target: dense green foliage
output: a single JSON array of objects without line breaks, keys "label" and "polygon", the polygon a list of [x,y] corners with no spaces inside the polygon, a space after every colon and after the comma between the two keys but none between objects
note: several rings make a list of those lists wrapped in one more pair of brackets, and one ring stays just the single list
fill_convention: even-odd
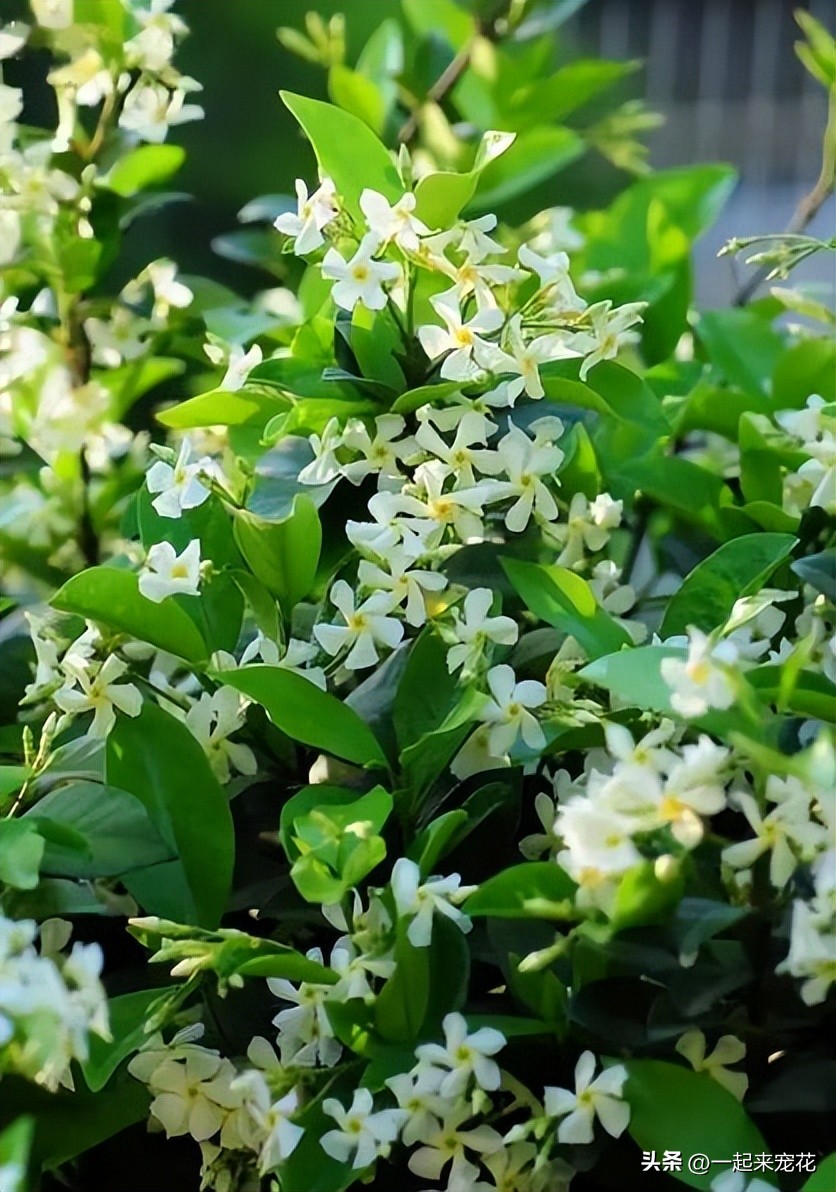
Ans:
[{"label": "dense green foliage", "polygon": [[[405,0],[350,63],[340,18],[278,31],[284,46],[326,70],[330,102],[281,93],[312,149],[310,174],[289,194],[251,197],[217,251],[286,282],[249,299],[158,259],[113,293],[124,242],[165,203],[184,155],[168,131],[200,116],[199,84],[172,65],[186,28],[168,0],[31,0],[34,25],[0,27],[0,58],[48,51],[58,127],[25,126],[18,89],[0,84],[0,1190],[47,1188],[53,1171],[81,1190],[96,1180],[96,1146],[145,1127],[186,1142],[187,1187],[327,1192],[356,1187],[522,1192],[686,1185],[723,1192],[826,1188],[834,1069],[829,1033],[836,968],[836,352],[833,311],[786,284],[734,310],[693,310],[692,246],[719,213],[736,180],[721,164],[650,173],[638,136],[655,119],[634,103],[609,108],[608,95],[635,65],[587,59],[554,66],[552,27],[576,5]],[[623,172],[624,188],[598,210],[535,209],[543,187],[585,154],[604,155]],[[821,26],[805,18],[799,54],[836,102],[836,48]],[[787,276],[798,257],[833,244],[774,239],[760,262]]]}]

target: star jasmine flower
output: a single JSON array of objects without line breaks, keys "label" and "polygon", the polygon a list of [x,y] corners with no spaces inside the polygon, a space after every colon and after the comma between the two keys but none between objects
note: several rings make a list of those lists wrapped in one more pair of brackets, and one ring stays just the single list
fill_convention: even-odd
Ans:
[{"label": "star jasmine flower", "polygon": [[[274,1100],[266,1080],[260,1071],[252,1069],[239,1075],[234,1082],[234,1088],[242,1093],[246,1110],[257,1129],[253,1148],[259,1152],[259,1172],[263,1176],[272,1171],[294,1152],[305,1132],[303,1128],[290,1120],[300,1107],[299,1095],[294,1088],[278,1100]],[[269,1054],[275,1059],[275,1055],[266,1040],[261,1040],[269,1050]]]},{"label": "star jasmine flower", "polygon": [[776,972],[780,973],[787,972],[803,982],[800,989],[801,1000],[808,1006],[819,1005],[825,1001],[831,985],[836,982],[836,938],[831,915],[819,916],[810,904],[797,900],[793,902],[789,950],[785,960],[778,965]]},{"label": "star jasmine flower", "polygon": [[160,516],[178,519],[185,510],[197,507],[207,500],[210,494],[209,489],[200,480],[201,475],[212,475],[216,470],[214,463],[209,457],[193,458],[191,446],[187,438],[181,444],[177,460],[173,466],[161,460],[154,463],[147,473],[146,482],[149,492],[159,494],[151,504]]},{"label": "star jasmine flower", "polygon": [[476,886],[462,886],[460,874],[452,874],[447,877],[431,876],[422,884],[419,866],[409,859],[402,856],[396,861],[392,871],[391,886],[399,916],[414,916],[407,930],[408,940],[417,948],[429,946],[432,938],[433,916],[436,911],[454,922],[464,934],[468,933],[472,927],[471,919],[456,906],[475,890]]},{"label": "star jasmine flower", "polygon": [[65,658],[63,666],[71,681],[53,694],[54,703],[65,713],[58,725],[59,732],[71,718],[88,711],[94,711],[93,720],[87,732],[88,737],[105,739],[116,721],[115,708],[132,718],[138,716],[141,710],[142,696],[134,684],[118,682],[128,670],[128,665],[115,655],[110,655],[98,669],[85,665],[68,663]]},{"label": "star jasmine flower", "polygon": [[373,233],[367,233],[363,238],[354,256],[347,262],[334,248],[329,249],[321,265],[322,277],[335,282],[331,292],[334,302],[343,309],[352,311],[359,301],[371,311],[382,310],[388,301],[383,285],[395,281],[400,275],[400,268],[396,263],[374,260],[374,254],[380,249],[380,239]]},{"label": "star jasmine flower", "polygon": [[558,252],[548,257],[540,256],[527,245],[522,245],[519,250],[518,257],[523,266],[538,276],[543,296],[554,311],[564,314],[577,314],[586,310],[587,304],[577,294],[569,274],[569,258],[565,252]]},{"label": "star jasmine flower", "polygon": [[450,673],[461,668],[470,673],[478,666],[488,642],[504,645],[512,645],[517,641],[518,633],[517,625],[510,616],[489,616],[494,598],[493,590],[486,588],[477,588],[469,591],[463,603],[464,616],[456,607],[452,611],[453,624],[452,633],[456,643],[447,652],[447,666]]},{"label": "star jasmine flower", "polygon": [[476,491],[483,494],[486,501],[493,502],[515,499],[505,518],[505,525],[511,532],[520,533],[525,529],[534,512],[548,523],[558,518],[558,506],[542,477],[548,477],[554,483],[559,483],[555,474],[564,457],[563,451],[553,442],[533,440],[519,427],[512,425],[494,452],[488,451],[478,453],[475,458],[478,468],[489,476],[505,476],[505,479],[483,480],[476,487]]},{"label": "star jasmine flower", "polygon": [[561,566],[574,567],[583,561],[586,550],[594,553],[603,549],[609,540],[612,531],[620,525],[624,502],[614,499],[607,493],[598,494],[591,503],[584,493],[577,492],[573,495],[565,522],[554,527],[553,536],[565,544],[557,561]]},{"label": "star jasmine flower", "polygon": [[447,577],[440,573],[427,570],[409,570],[412,560],[402,551],[393,549],[386,557],[387,571],[368,560],[361,560],[358,567],[358,578],[363,586],[373,591],[390,592],[397,605],[405,604],[405,616],[408,623],[417,628],[427,621],[425,593],[442,591],[447,585]]},{"label": "star jasmine flower", "polygon": [[560,346],[554,335],[543,335],[526,344],[523,338],[521,316],[517,314],[511,318],[506,329],[504,340],[506,349],[491,345],[477,357],[482,364],[496,374],[515,374],[513,380],[505,383],[508,402],[511,406],[524,391],[531,399],[541,399],[545,392],[539,373],[538,364],[557,358],[560,354]]},{"label": "star jasmine flower", "polygon": [[722,850],[722,861],[734,869],[748,869],[765,853],[770,852],[770,881],[777,889],[784,889],[798,865],[798,858],[811,859],[817,848],[825,847],[828,837],[826,828],[810,819],[807,796],[779,803],[769,814],[763,815],[755,799],[747,792],[737,792],[732,798],[744,815],[755,834],[754,838],[729,845]]},{"label": "star jasmine flower", "polygon": [[592,1051],[585,1051],[578,1060],[575,1070],[575,1092],[557,1087],[546,1087],[544,1091],[545,1112],[550,1117],[564,1117],[557,1130],[559,1143],[584,1144],[592,1142],[594,1121],[596,1116],[608,1134],[618,1138],[626,1129],[630,1116],[630,1106],[621,1099],[623,1087],[627,1079],[627,1071],[621,1064],[606,1069],[593,1080],[596,1062]]},{"label": "star jasmine flower", "polygon": [[376,236],[381,244],[385,244],[392,240],[405,252],[417,252],[420,245],[419,238],[430,234],[430,230],[414,213],[416,206],[416,198],[414,194],[407,192],[392,206],[380,192],[365,188],[361,194],[359,202],[370,231]]},{"label": "star jasmine flower", "polygon": [[671,689],[671,706],[685,718],[701,717],[711,708],[725,710],[734,703],[738,691],[731,669],[737,661],[737,649],[728,641],[713,643],[710,637],[695,627],[688,627],[688,659],[666,658],[661,661],[661,676]]},{"label": "star jasmine flower", "polygon": [[742,1101],[748,1087],[749,1081],[745,1073],[729,1071],[727,1066],[741,1061],[746,1055],[746,1045],[734,1035],[725,1035],[720,1038],[711,1053],[706,1054],[706,1038],[703,1032],[697,1029],[691,1029],[681,1036],[675,1046],[675,1050],[686,1058],[696,1072],[705,1072],[730,1092],[738,1101]]},{"label": "star jasmine flower", "polygon": [[317,657],[317,648],[311,643],[290,637],[283,654],[278,644],[259,631],[255,638],[248,644],[242,654],[240,661],[241,666],[258,661],[292,671],[307,679],[325,691],[327,682],[323,668],[308,665]]},{"label": "star jasmine flower", "polygon": [[201,559],[200,554],[201,543],[199,539],[193,539],[178,556],[170,542],[155,543],[149,549],[144,568],[140,573],[138,581],[139,592],[148,599],[158,604],[171,595],[199,595]]},{"label": "star jasmine flower", "polygon": [[334,183],[330,178],[324,177],[316,191],[309,197],[306,185],[303,180],[297,179],[295,185],[297,197],[297,212],[280,214],[274,223],[274,227],[283,234],[294,237],[294,252],[298,255],[304,255],[320,247],[324,242],[323,229],[337,217],[339,209]]},{"label": "star jasmine flower", "polygon": [[474,295],[479,310],[498,308],[497,300],[492,288],[510,284],[523,279],[524,273],[515,267],[506,265],[478,263],[469,257],[457,265],[445,257],[435,259],[435,268],[450,277],[455,283],[448,296],[460,303],[470,294]]},{"label": "star jasmine flower", "polygon": [[423,463],[416,469],[414,479],[419,489],[423,489],[424,500],[413,498],[404,498],[404,524],[426,542],[426,549],[433,549],[440,544],[446,528],[450,525],[461,542],[479,542],[483,539],[483,527],[481,513],[485,498],[483,492],[477,487],[444,491],[446,476],[444,464],[436,460]]},{"label": "star jasmine flower", "polygon": [[620,874],[641,862],[642,857],[632,840],[633,825],[628,818],[613,811],[596,805],[590,798],[576,797],[558,809],[554,831],[564,842],[565,848],[558,856],[558,863],[580,881],[579,875],[586,873],[594,875]]},{"label": "star jasmine flower", "polygon": [[459,419],[453,444],[447,444],[427,418],[422,422],[416,434],[416,441],[426,451],[431,453],[443,465],[443,469],[436,468],[436,473],[454,477],[455,488],[467,488],[474,485],[474,455],[471,449],[476,444],[485,446],[487,433],[492,433],[496,428],[479,412],[467,411]]},{"label": "star jasmine flower", "polygon": [[227,738],[244,726],[245,720],[239,693],[231,687],[222,687],[213,693],[204,692],[185,714],[186,725],[201,745],[209,760],[216,777],[224,784],[229,780],[231,768],[244,775],[256,774],[257,766],[255,756],[249,746],[231,741]]},{"label": "star jasmine flower", "polygon": [[314,454],[314,459],[300,470],[298,477],[299,482],[306,485],[324,485],[336,479],[342,474],[342,466],[336,455],[337,450],[343,445],[342,430],[339,421],[336,417],[332,417],[325,426],[321,435],[315,433],[309,436],[309,442]]},{"label": "star jasmine flower", "polygon": [[408,1163],[409,1171],[423,1178],[438,1182],[447,1163],[451,1164],[447,1178],[447,1192],[468,1192],[475,1187],[479,1172],[477,1166],[466,1157],[469,1151],[481,1156],[496,1153],[502,1147],[502,1138],[491,1126],[483,1125],[461,1130],[462,1125],[474,1115],[470,1105],[457,1105],[451,1108],[436,1130],[425,1137],[423,1145],[411,1154]]},{"label": "star jasmine flower", "polygon": [[[255,344],[246,351],[239,344],[234,344],[230,348],[225,375],[216,388],[225,392],[237,392],[244,386],[251,370],[261,363],[263,358],[262,350],[259,345]],[[213,345],[206,345],[205,350],[213,362],[219,364],[224,356],[217,357],[210,349]]]},{"label": "star jasmine flower", "polygon": [[[326,1067],[333,1067],[342,1055],[342,1046],[335,1036],[323,1004],[330,998],[342,996],[340,984],[335,985],[301,982],[297,987],[291,981],[281,978],[267,978],[268,989],[275,996],[292,1005],[278,1012],[272,1021],[278,1032],[277,1039],[283,1066],[314,1067],[319,1063]],[[312,948],[306,954],[307,958],[324,965],[323,952],[318,948]]]},{"label": "star jasmine flower", "polygon": [[350,646],[343,665],[351,671],[375,665],[379,658],[379,646],[394,649],[402,639],[404,630],[401,622],[389,615],[394,606],[391,594],[378,591],[357,606],[355,602],[355,594],[345,580],[339,580],[331,587],[330,598],[344,618],[343,626],[320,624],[314,627],[314,635],[325,651],[333,657]]},{"label": "star jasmine flower", "polygon": [[[374,521],[360,522],[349,520],[346,524],[346,536],[358,550],[371,552],[384,560],[393,548],[400,546],[407,557],[414,560],[427,552],[424,540],[402,520],[402,515],[407,512],[420,514],[425,512],[423,505],[414,498],[387,492],[379,492],[369,500],[368,511]],[[436,528],[431,522],[427,527],[419,527],[428,533]]]},{"label": "star jasmine flower", "polygon": [[505,1036],[495,1028],[483,1027],[469,1035],[466,1019],[459,1013],[450,1013],[443,1018],[442,1027],[445,1038],[444,1046],[434,1043],[419,1045],[415,1052],[418,1062],[418,1074],[425,1087],[434,1087],[442,1098],[456,1100],[464,1095],[472,1077],[477,1087],[488,1092],[499,1090],[501,1080],[500,1068],[493,1058],[507,1043]]},{"label": "star jasmine flower", "polygon": [[510,751],[520,735],[531,749],[542,749],[546,742],[545,735],[537,720],[529,709],[541,706],[547,699],[547,689],[542,683],[532,680],[517,681],[513,669],[504,664],[492,668],[487,675],[487,682],[492,697],[487,699],[480,712],[481,721],[491,726],[489,732],[489,746],[493,755],[500,756]]},{"label": "star jasmine flower", "polygon": [[237,1107],[240,1098],[229,1088],[237,1073],[230,1061],[202,1048],[190,1048],[185,1058],[166,1060],[154,1072],[149,1086],[155,1095],[150,1107],[151,1114],[163,1127],[168,1138],[189,1134],[198,1142],[208,1140],[220,1130],[229,1111]]},{"label": "star jasmine flower", "polygon": [[504,315],[496,308],[487,308],[479,311],[469,321],[464,321],[456,296],[448,293],[430,298],[431,305],[444,322],[444,328],[433,325],[424,325],[418,329],[418,338],[428,357],[433,360],[445,355],[440,372],[442,378],[453,380],[471,380],[480,373],[480,367],[474,355],[476,349],[487,350],[487,343],[481,336],[497,331],[502,326]]},{"label": "star jasmine flower", "polygon": [[488,214],[473,220],[463,223],[458,249],[472,262],[479,263],[489,256],[498,255],[503,255],[506,251],[503,246],[487,234],[495,229],[498,223],[497,216],[493,214]]},{"label": "star jasmine flower", "polygon": [[613,310],[611,301],[607,300],[590,307],[586,313],[592,325],[591,331],[578,331],[568,338],[567,347],[584,358],[579,374],[581,381],[585,381],[589,371],[600,361],[612,359],[617,355],[623,337],[627,331],[642,320],[642,314],[647,304],[642,302],[626,304]]},{"label": "star jasmine flower", "polygon": [[402,1141],[407,1147],[423,1141],[438,1130],[439,1124],[450,1106],[448,1100],[425,1086],[416,1068],[411,1073],[403,1073],[388,1079],[384,1082],[395,1097],[398,1105],[407,1115],[402,1132]]},{"label": "star jasmine flower", "polygon": [[416,454],[416,440],[410,436],[396,442],[397,437],[403,433],[406,424],[402,416],[395,414],[385,414],[375,418],[374,437],[371,436],[364,423],[358,419],[351,419],[346,425],[342,440],[345,447],[362,454],[363,459],[351,461],[341,467],[342,474],[354,484],[358,484],[370,474],[378,474],[378,487],[396,487],[385,482],[403,482],[401,463]]},{"label": "star jasmine flower", "polygon": [[160,82],[139,82],[127,93],[118,120],[119,127],[134,134],[143,141],[158,144],[165,140],[170,127],[201,119],[205,113],[199,105],[185,102],[187,93],[202,90],[202,86],[193,79],[180,75],[177,88],[173,91]]},{"label": "star jasmine flower", "polygon": [[400,1130],[406,1119],[406,1113],[400,1109],[391,1109],[374,1112],[372,1092],[365,1087],[354,1090],[353,1100],[347,1111],[336,1098],[326,1098],[323,1102],[323,1111],[336,1120],[338,1128],[325,1133],[320,1140],[321,1147],[330,1157],[341,1163],[346,1163],[352,1157],[352,1170],[362,1170],[370,1166],[377,1157],[388,1154],[392,1143],[396,1141]]}]

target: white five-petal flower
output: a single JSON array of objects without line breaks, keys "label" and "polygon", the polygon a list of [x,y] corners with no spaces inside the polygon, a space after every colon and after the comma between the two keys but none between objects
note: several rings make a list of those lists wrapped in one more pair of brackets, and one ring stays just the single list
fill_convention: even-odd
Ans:
[{"label": "white five-petal flower", "polygon": [[558,1127],[557,1138],[560,1143],[583,1144],[592,1142],[594,1121],[596,1117],[610,1136],[619,1137],[627,1127],[630,1115],[629,1105],[622,1099],[622,1091],[627,1078],[627,1071],[621,1064],[606,1069],[593,1080],[596,1064],[592,1051],[585,1051],[578,1060],[575,1071],[575,1091],[554,1087],[545,1087],[544,1103],[547,1116],[563,1119]]}]

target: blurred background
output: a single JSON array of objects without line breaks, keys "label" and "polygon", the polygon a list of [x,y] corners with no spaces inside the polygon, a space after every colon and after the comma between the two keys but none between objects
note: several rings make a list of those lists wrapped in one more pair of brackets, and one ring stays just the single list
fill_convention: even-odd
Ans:
[{"label": "blurred background", "polygon": [[[803,70],[792,48],[799,33],[792,12],[804,7],[832,30],[836,27],[835,0],[553,0],[538,7],[529,22],[531,36],[545,32],[553,38],[556,64],[585,55],[644,62],[643,68],[620,83],[621,99],[639,97],[664,117],[664,124],[647,135],[654,169],[712,160],[734,164],[741,181],[720,220],[697,247],[697,296],[702,307],[728,304],[748,270],[729,259],[716,260],[716,252],[729,237],[780,231],[818,175],[826,110],[825,91]],[[177,59],[181,69],[202,81],[206,120],[174,130],[190,154],[176,186],[197,196],[136,224],[131,265],[140,266],[153,255],[172,255],[186,272],[208,272],[246,292],[268,285],[267,276],[232,262],[212,259],[211,240],[234,227],[238,210],[255,195],[292,191],[295,176],[313,177],[313,155],[277,94],[279,87],[327,99],[325,72],[281,47],[275,33],[279,24],[303,29],[305,13],[312,8],[326,19],[339,11],[347,16],[348,62],[353,62],[376,25],[399,10],[399,0],[182,0],[178,6],[192,30]],[[537,190],[543,205],[598,206],[631,180],[592,152]],[[793,277],[830,292],[835,288],[831,255],[821,254]],[[823,236],[835,235],[833,195],[808,230]],[[23,15],[25,0],[0,0],[0,13]],[[479,0],[458,0],[463,8],[477,7]],[[39,123],[36,109],[26,116]]]}]

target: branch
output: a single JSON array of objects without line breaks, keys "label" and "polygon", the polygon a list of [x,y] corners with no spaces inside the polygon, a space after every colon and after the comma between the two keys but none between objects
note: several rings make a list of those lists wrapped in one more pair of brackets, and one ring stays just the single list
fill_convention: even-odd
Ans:
[{"label": "branch", "polygon": [[[804,231],[833,191],[836,184],[836,91],[831,91],[829,98],[828,118],[822,145],[822,161],[819,176],[813,189],[800,200],[785,230],[785,235],[796,235]],[[769,265],[760,267],[739,290],[734,299],[733,305],[740,307],[746,304],[769,274]]]}]

